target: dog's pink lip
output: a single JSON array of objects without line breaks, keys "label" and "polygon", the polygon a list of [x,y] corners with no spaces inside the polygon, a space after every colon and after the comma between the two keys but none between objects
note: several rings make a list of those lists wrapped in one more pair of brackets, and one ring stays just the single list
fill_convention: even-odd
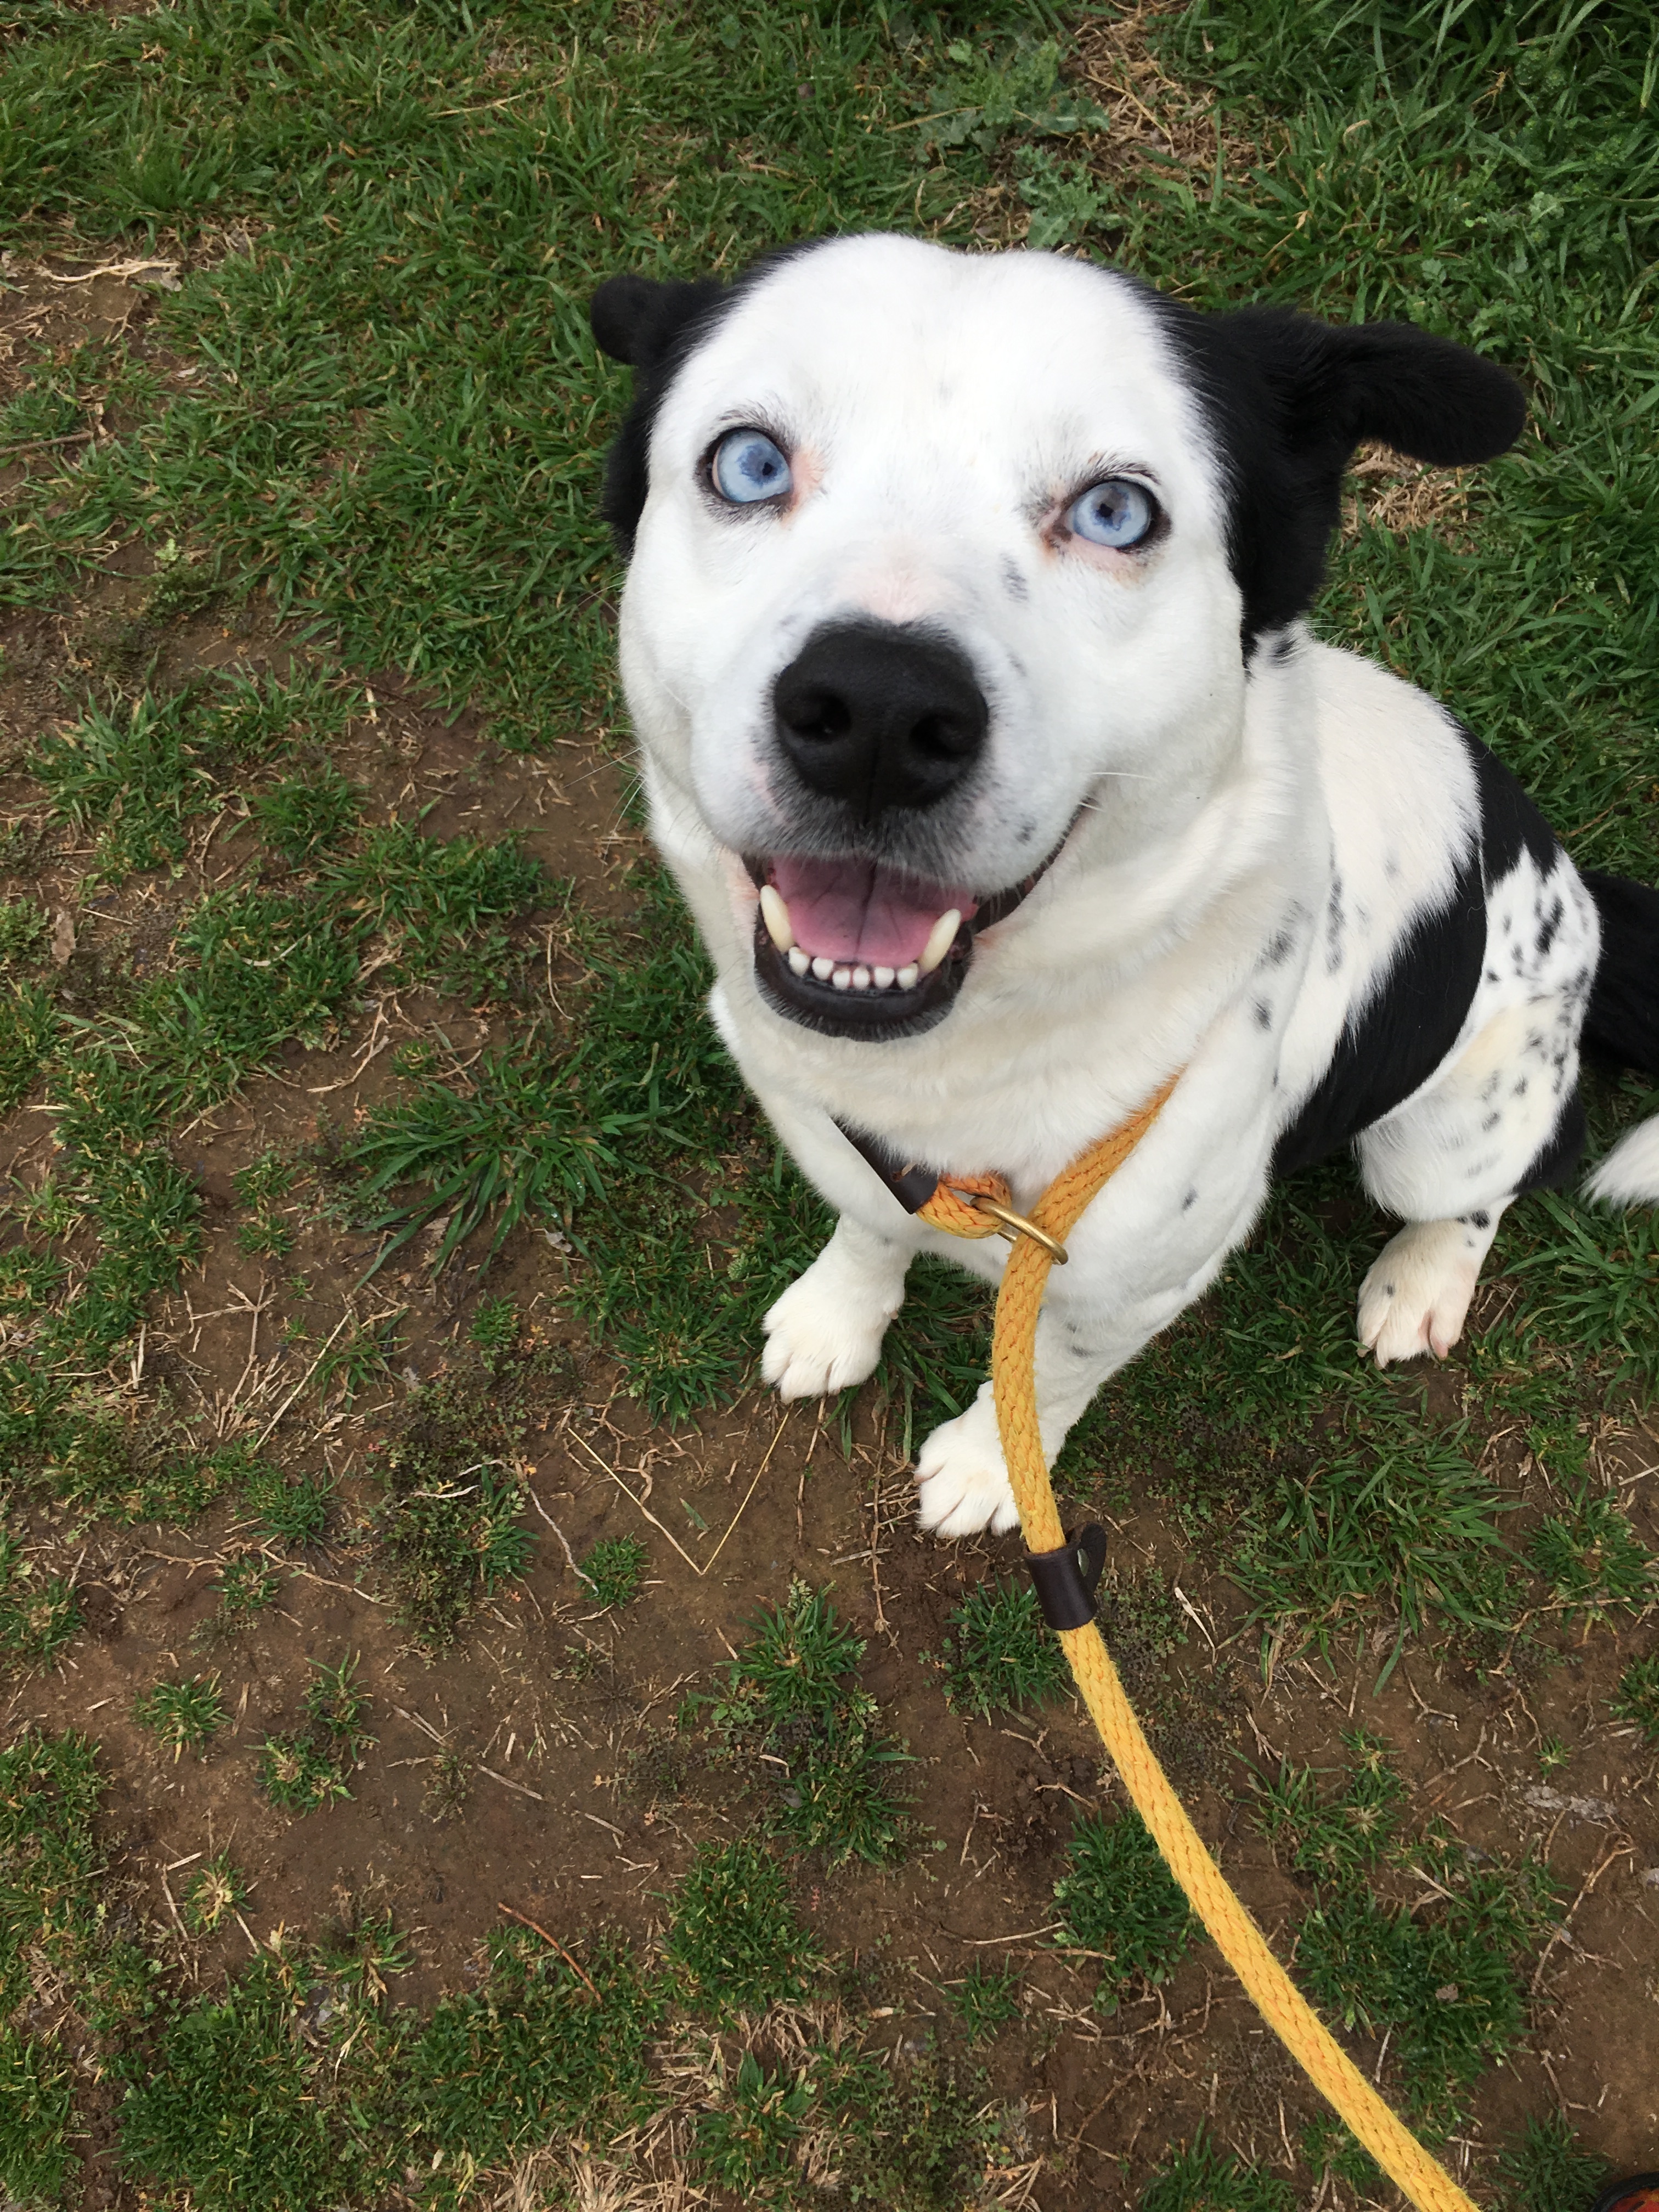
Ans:
[{"label": "dog's pink lip", "polygon": [[764,862],[765,878],[787,907],[796,943],[807,956],[897,970],[920,959],[939,916],[953,908],[963,920],[970,919],[979,905],[972,891],[963,886],[928,881],[866,859],[777,855]]}]

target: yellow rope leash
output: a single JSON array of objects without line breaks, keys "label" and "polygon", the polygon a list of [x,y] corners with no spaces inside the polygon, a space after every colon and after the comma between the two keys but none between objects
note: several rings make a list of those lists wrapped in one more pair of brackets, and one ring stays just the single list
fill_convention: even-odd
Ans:
[{"label": "yellow rope leash", "polygon": [[[1420,2212],[1475,2212],[1471,2202],[1365,2080],[1302,1996],[1210,1855],[1146,1740],[1093,1619],[1058,1632],[1078,1687],[1133,1802],[1196,1913],[1267,2022],[1367,2152]],[[1048,1187],[1030,1219],[1013,1237],[996,1309],[992,1364],[994,1398],[1003,1449],[1028,1552],[1050,1554],[1067,1548],[1038,1428],[1034,1375],[1036,1325],[1048,1273],[1082,1212],[1148,1130],[1180,1079],[1176,1076],[1144,1107],[1083,1154]],[[919,1218],[949,1233],[980,1237],[1020,1224],[1008,1211],[1008,1188],[999,1176],[953,1177],[919,1209]]]}]

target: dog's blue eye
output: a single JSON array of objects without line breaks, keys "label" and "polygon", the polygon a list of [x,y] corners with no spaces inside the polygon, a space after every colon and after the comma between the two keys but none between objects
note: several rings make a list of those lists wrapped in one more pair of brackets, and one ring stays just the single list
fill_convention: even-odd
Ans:
[{"label": "dog's blue eye", "polygon": [[769,437],[755,429],[737,429],[722,439],[714,451],[711,473],[715,489],[724,499],[733,504],[749,504],[775,499],[788,492],[793,483],[790,465],[785,454]]},{"label": "dog's blue eye", "polygon": [[1074,533],[1088,542],[1117,550],[1129,550],[1145,540],[1156,520],[1157,508],[1150,495],[1135,483],[1114,478],[1095,485],[1079,497],[1071,508],[1066,520]]}]

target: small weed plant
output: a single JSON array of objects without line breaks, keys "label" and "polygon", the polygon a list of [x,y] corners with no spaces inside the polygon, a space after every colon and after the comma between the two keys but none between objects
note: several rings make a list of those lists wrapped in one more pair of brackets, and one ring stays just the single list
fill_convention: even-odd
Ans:
[{"label": "small weed plant", "polygon": [[185,1749],[201,1755],[226,1717],[216,1674],[182,1676],[171,1682],[159,1682],[134,1702],[133,1718],[156,1736],[163,1747],[170,1750],[176,1764]]},{"label": "small weed plant", "polygon": [[648,1549],[639,1539],[629,1536],[601,1541],[591,1549],[579,1572],[589,1588],[594,1602],[605,1611],[622,1607],[636,1595],[649,1562]]},{"label": "small weed plant", "polygon": [[1232,2156],[1200,2130],[1189,2144],[1183,2144],[1165,2160],[1143,2190],[1138,2212],[1294,2212],[1295,2198],[1290,2185],[1282,2178]]},{"label": "small weed plant", "polygon": [[1071,1679],[1063,1650],[1038,1613],[1035,1592],[1029,1585],[1012,1582],[980,1583],[951,1612],[942,1656],[945,1693],[953,1711],[982,1719],[1051,1701],[1065,1693]]},{"label": "small weed plant", "polygon": [[72,1640],[80,1627],[81,1615],[71,1583],[66,1577],[40,1573],[14,1538],[0,1532],[0,1654],[33,1664],[50,1663]]},{"label": "small weed plant", "polygon": [[959,1982],[946,1987],[947,2000],[962,2021],[970,2045],[992,2041],[1000,2028],[1020,2015],[1018,1974],[1011,1968],[993,1968],[976,1960]]},{"label": "small weed plant", "polygon": [[794,1916],[787,1871],[760,1841],[741,1838],[723,1846],[704,1846],[677,1888],[666,1951],[683,1978],[689,1996],[700,2008],[722,2019],[744,2011],[759,2012],[775,2002],[801,2001],[807,1995],[818,1960],[814,1945]]},{"label": "small weed plant", "polygon": [[305,1724],[298,1733],[268,1737],[261,1748],[258,1770],[259,1782],[270,1802],[286,1810],[303,1814],[349,1795],[349,1778],[374,1740],[362,1725],[368,1698],[354,1684],[355,1661],[348,1657],[331,1668],[318,1663],[316,1677],[304,1696]]},{"label": "small weed plant", "polygon": [[1564,2111],[1528,2116],[1520,2132],[1499,2154],[1498,2166],[1507,2212],[1583,2212],[1613,2174],[1604,2158],[1584,2148]]},{"label": "small weed plant", "polygon": [[812,2100],[805,2082],[766,2073],[751,2053],[744,2052],[720,2106],[698,2118],[694,2140],[696,2165],[708,2181],[733,2194],[769,2200],[793,2172],[795,2148]]},{"label": "small weed plant", "polygon": [[910,1758],[906,1745],[881,1730],[875,1699],[850,1677],[865,1649],[863,1641],[842,1625],[827,1593],[795,1580],[783,1605],[763,1613],[750,1638],[720,1673],[720,1686],[709,1702],[711,1724],[731,1753],[768,1778],[767,1823],[800,1848],[820,1851],[832,1866],[854,1857],[877,1863],[897,1858],[907,1846],[911,1822],[894,1791],[894,1768]]},{"label": "small weed plant", "polygon": [[1093,2002],[1097,2012],[1110,2014],[1127,1996],[1165,1982],[1187,1954],[1197,1930],[1188,1906],[1138,1814],[1128,1809],[1110,1820],[1091,1814],[1078,1823],[1069,1849],[1067,1870],[1054,1887],[1055,1908],[1065,1923],[1062,1941],[1095,1955],[1099,1974]]},{"label": "small weed plant", "polygon": [[336,1487],[329,1477],[302,1476],[290,1481],[275,1469],[264,1469],[248,1480],[245,1492],[247,1505],[257,1520],[263,1535],[271,1542],[302,1547],[322,1541],[336,1504]]},{"label": "small weed plant", "polygon": [[1659,1746],[1659,1654],[1632,1662],[1622,1674],[1617,1693],[1611,1705],[1614,1718],[1638,1728],[1649,1745]]},{"label": "small weed plant", "polygon": [[246,1883],[225,1850],[208,1857],[186,1880],[180,1900],[180,1910],[186,1926],[193,1935],[206,1936],[215,1934],[227,1918],[234,1916],[247,1898]]}]

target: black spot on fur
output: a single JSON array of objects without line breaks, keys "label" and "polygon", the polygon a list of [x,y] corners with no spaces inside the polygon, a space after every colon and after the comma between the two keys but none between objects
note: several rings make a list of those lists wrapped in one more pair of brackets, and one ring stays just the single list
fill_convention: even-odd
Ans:
[{"label": "black spot on fur", "polygon": [[1195,1186],[1188,1190],[1182,1202],[1182,1210],[1185,1212],[1192,1207],[1197,1200],[1198,1194]]},{"label": "black spot on fur", "polygon": [[1008,597],[1018,603],[1024,603],[1029,597],[1029,584],[1024,574],[1014,561],[1009,557],[1002,563],[1001,578],[1005,590]]},{"label": "black spot on fur", "polygon": [[1395,1107],[1428,1079],[1455,1045],[1480,972],[1486,942],[1486,897],[1478,855],[1467,853],[1445,904],[1418,915],[1396,946],[1393,960],[1368,1001],[1352,1014],[1326,1073],[1278,1141],[1273,1163],[1275,1175],[1290,1175],[1350,1143],[1362,1130]]},{"label": "black spot on fur", "polygon": [[[1530,856],[1540,874],[1547,874],[1555,866],[1562,852],[1553,831],[1514,776],[1484,744],[1460,722],[1455,724],[1475,773],[1486,886],[1490,890],[1513,872],[1523,852]],[[1513,916],[1505,913],[1502,925],[1505,935],[1512,930]]]},{"label": "black spot on fur", "polygon": [[1484,1231],[1490,1225],[1491,1218],[1489,1212],[1484,1209],[1474,1212],[1468,1217],[1468,1220],[1474,1228]]},{"label": "black spot on fur", "polygon": [[1271,1030],[1273,1024],[1273,1015],[1270,1005],[1266,1000],[1256,1000],[1254,1006],[1255,1019],[1259,1028],[1265,1031]]},{"label": "black spot on fur", "polygon": [[1257,969],[1279,967],[1289,958],[1295,949],[1297,941],[1294,933],[1288,929],[1281,929],[1268,940],[1257,963]]}]

